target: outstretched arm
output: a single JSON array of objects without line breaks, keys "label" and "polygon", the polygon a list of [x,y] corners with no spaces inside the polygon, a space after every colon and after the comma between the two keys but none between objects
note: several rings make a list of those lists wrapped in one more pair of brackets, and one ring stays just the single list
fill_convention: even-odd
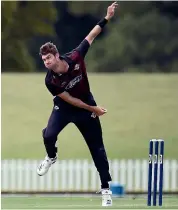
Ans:
[{"label": "outstretched arm", "polygon": [[114,16],[115,10],[117,8],[118,4],[115,2],[109,6],[107,10],[107,14],[106,14],[105,18],[104,18],[98,22],[98,23],[85,38],[76,49],[80,54],[84,59],[86,55],[90,46],[96,37],[99,35],[103,28],[110,19]]},{"label": "outstretched arm", "polygon": [[100,33],[102,30],[102,29],[110,19],[114,16],[115,10],[116,9],[118,5],[117,2],[115,2],[113,3],[109,6],[107,10],[107,14],[104,19],[103,19],[100,21],[99,22],[90,32],[85,39],[89,42],[90,46],[91,44],[94,40]]}]

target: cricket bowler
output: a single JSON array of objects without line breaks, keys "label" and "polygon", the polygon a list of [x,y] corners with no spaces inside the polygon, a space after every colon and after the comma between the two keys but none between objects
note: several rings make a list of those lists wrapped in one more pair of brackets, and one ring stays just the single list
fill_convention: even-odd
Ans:
[{"label": "cricket bowler", "polygon": [[40,47],[40,54],[45,66],[48,70],[45,79],[45,85],[54,98],[53,100],[54,104],[51,115],[48,121],[46,128],[43,129],[42,134],[47,155],[37,169],[38,176],[42,176],[46,174],[51,166],[57,161],[57,148],[56,144],[58,135],[68,123],[74,123],[83,136],[89,149],[101,181],[102,205],[105,206],[111,206],[112,204],[111,192],[109,188],[109,183],[111,180],[111,176],[109,172],[109,165],[105,148],[103,143],[102,130],[99,117],[106,114],[107,110],[104,108],[97,105],[90,89],[85,63],[85,57],[91,45],[95,39],[114,15],[118,4],[114,1],[107,9],[107,13],[105,18],[101,19],[81,43],[77,47],[67,54],[60,55],[57,48],[53,43],[49,42],[46,43]]}]

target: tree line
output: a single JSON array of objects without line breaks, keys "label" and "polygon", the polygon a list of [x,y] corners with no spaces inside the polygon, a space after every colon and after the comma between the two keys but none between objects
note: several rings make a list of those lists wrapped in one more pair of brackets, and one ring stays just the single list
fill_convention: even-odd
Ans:
[{"label": "tree line", "polygon": [[[99,72],[178,72],[178,63],[177,59],[178,55],[178,2],[126,2],[122,1],[118,12],[112,20],[94,42],[88,53],[86,61],[88,67],[88,71]],[[47,41],[52,41],[56,44],[61,54],[68,52],[78,45],[101,18],[105,15],[107,7],[111,2],[84,2],[65,2],[58,1],[54,2],[16,1],[2,1],[1,5],[2,19],[2,27],[1,40],[2,54],[1,59],[2,67],[2,71],[7,72],[35,72],[44,71],[44,67],[39,55],[39,47]]]}]

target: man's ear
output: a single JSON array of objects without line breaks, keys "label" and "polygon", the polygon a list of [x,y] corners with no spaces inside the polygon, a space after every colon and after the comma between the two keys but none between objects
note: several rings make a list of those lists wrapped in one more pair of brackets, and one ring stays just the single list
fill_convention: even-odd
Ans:
[{"label": "man's ear", "polygon": [[59,53],[56,53],[55,57],[57,58],[55,59],[59,59]]}]

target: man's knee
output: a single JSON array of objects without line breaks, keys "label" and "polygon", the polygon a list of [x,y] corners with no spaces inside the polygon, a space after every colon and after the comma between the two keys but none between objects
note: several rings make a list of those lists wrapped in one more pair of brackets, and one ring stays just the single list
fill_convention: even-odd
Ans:
[{"label": "man's knee", "polygon": [[56,142],[57,136],[54,132],[46,128],[42,130],[42,134],[44,141],[44,143],[49,143]]},{"label": "man's knee", "polygon": [[42,131],[42,135],[44,139],[44,134],[46,130],[46,129],[45,127]]}]

